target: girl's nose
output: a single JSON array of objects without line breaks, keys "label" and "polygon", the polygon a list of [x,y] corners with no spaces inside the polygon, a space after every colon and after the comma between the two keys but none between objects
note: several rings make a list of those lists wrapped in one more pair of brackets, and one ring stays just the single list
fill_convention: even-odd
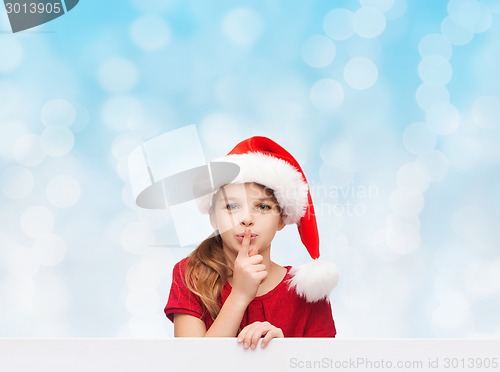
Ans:
[{"label": "girl's nose", "polygon": [[250,208],[246,208],[241,212],[243,212],[241,218],[240,224],[243,226],[251,226],[254,224],[254,220],[253,215],[250,210]]}]

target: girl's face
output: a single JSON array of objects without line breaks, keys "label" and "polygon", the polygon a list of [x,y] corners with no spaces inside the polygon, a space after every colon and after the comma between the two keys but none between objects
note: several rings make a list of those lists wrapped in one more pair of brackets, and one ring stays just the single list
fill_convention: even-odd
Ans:
[{"label": "girl's face", "polygon": [[281,230],[284,226],[280,208],[274,196],[270,190],[261,185],[253,183],[247,183],[243,184],[229,184],[221,188],[216,195],[214,199],[213,208],[210,219],[213,227],[218,230],[222,239],[224,248],[230,252],[237,254],[241,246],[246,226],[250,229],[251,234],[250,245],[256,247],[259,253],[269,248],[272,241],[277,231]]}]

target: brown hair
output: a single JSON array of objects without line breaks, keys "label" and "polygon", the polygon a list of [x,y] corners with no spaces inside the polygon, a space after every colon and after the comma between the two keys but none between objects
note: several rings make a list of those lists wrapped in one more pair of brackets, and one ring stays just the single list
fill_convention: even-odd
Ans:
[{"label": "brown hair", "polygon": [[212,319],[215,320],[220,311],[220,305],[219,300],[223,286],[230,272],[226,259],[226,255],[222,248],[222,241],[219,235],[206,238],[190,255],[188,259],[184,277],[185,283],[188,289],[199,297]]}]

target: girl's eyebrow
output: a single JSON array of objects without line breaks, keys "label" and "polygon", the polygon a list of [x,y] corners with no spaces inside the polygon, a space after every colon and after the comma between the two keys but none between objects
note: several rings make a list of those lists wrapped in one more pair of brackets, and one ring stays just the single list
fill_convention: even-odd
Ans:
[{"label": "girl's eyebrow", "polygon": [[255,199],[258,201],[268,201],[275,202],[273,197],[269,197],[271,196],[267,197],[263,197]]},{"label": "girl's eyebrow", "polygon": [[225,202],[233,201],[238,202],[242,201],[241,200],[240,198],[233,196],[231,196],[223,195],[222,200]]},{"label": "girl's eyebrow", "polygon": [[230,195],[228,196],[225,191],[226,190],[222,189],[222,196],[225,203],[229,203],[227,202],[232,201],[240,202],[240,199],[236,196]]}]

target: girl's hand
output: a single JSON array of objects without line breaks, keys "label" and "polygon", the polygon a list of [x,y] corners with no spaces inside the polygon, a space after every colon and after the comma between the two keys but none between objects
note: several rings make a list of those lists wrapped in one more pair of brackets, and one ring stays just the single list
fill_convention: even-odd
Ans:
[{"label": "girl's hand", "polygon": [[282,338],[284,337],[283,333],[281,329],[274,326],[267,321],[265,322],[255,322],[246,326],[239,334],[237,340],[239,343],[243,343],[243,348],[248,349],[248,348],[255,349],[257,346],[259,340],[263,335],[264,337],[261,342],[261,347],[264,348],[266,347],[272,338]]},{"label": "girl's hand", "polygon": [[257,253],[255,248],[250,249],[250,241],[251,233],[249,228],[246,228],[244,238],[243,237],[242,245],[234,262],[233,279],[233,293],[240,298],[247,304],[253,300],[257,293],[260,284],[266,279],[267,275],[266,267],[263,263],[263,257]]}]

